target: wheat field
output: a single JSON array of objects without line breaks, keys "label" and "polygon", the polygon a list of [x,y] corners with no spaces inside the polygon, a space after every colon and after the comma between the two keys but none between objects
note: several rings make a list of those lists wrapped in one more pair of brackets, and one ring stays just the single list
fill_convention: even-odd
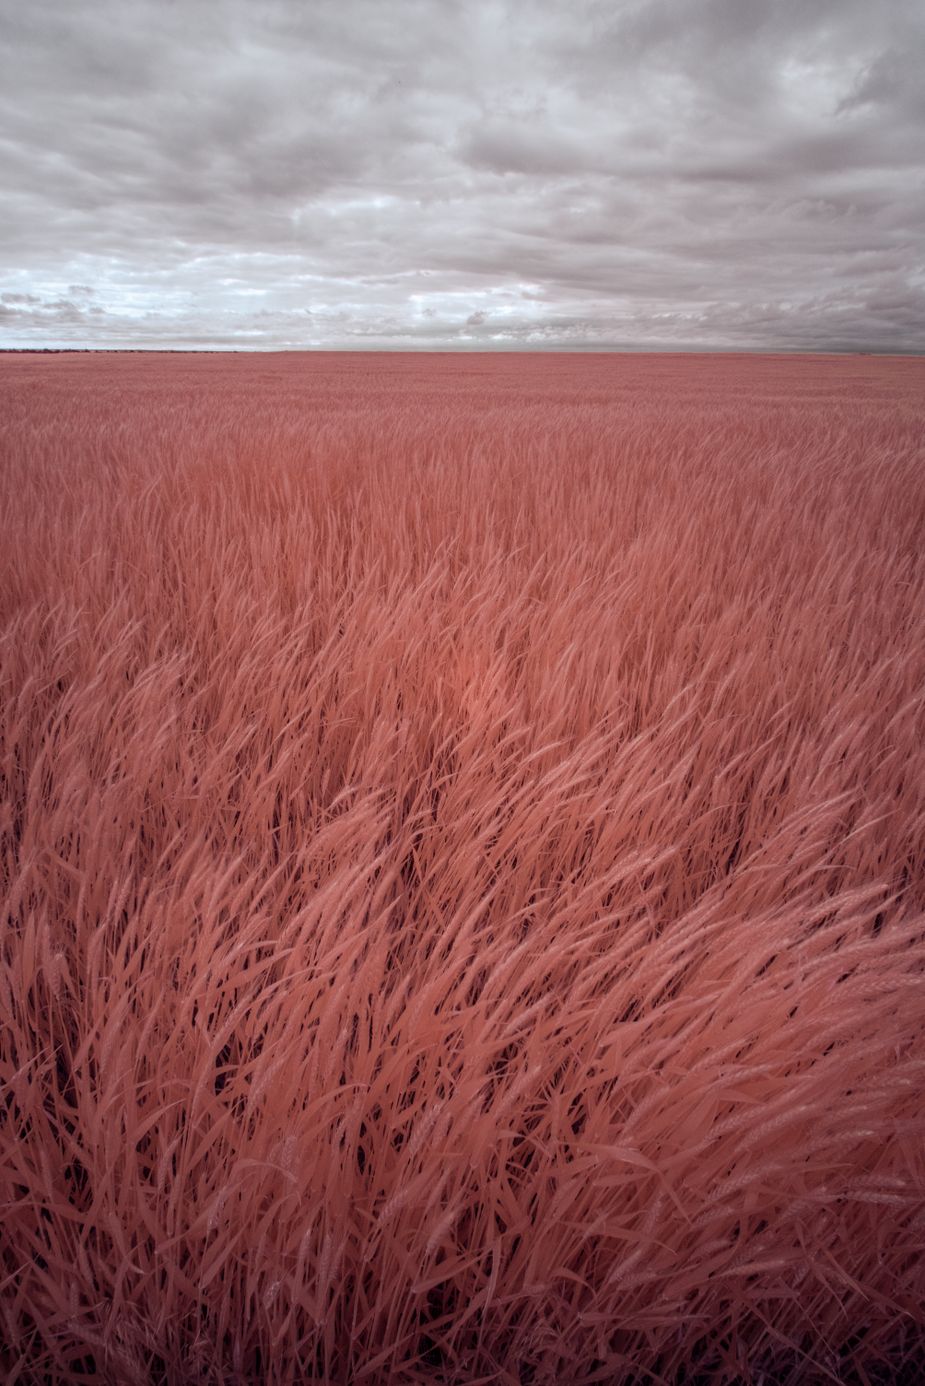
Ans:
[{"label": "wheat field", "polygon": [[0,959],[0,1365],[13,1382],[647,1383],[912,1381],[925,1334],[925,362],[903,358],[565,355],[77,355],[0,357],[0,501],[4,518],[0,628],[0,868],[5,918]]}]

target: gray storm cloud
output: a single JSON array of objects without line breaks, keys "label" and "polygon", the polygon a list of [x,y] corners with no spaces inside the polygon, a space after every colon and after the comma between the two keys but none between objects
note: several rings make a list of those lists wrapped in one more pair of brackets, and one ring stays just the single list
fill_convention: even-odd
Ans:
[{"label": "gray storm cloud", "polygon": [[0,341],[3,345],[522,348],[689,347],[905,351],[925,349],[925,12],[917,0],[654,0],[636,4],[508,0],[260,0],[52,0],[21,6],[0,2],[0,41],[7,78],[0,93]]}]

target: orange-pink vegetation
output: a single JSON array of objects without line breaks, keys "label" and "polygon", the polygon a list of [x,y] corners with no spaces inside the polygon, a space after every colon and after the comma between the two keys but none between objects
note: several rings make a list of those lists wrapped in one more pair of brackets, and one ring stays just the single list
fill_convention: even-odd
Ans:
[{"label": "orange-pink vegetation", "polygon": [[6,1380],[432,1382],[878,1381],[912,1370],[923,1349],[925,1205],[925,365],[914,359],[582,356],[6,357],[2,363],[2,882],[5,922],[0,960],[0,1317]]}]

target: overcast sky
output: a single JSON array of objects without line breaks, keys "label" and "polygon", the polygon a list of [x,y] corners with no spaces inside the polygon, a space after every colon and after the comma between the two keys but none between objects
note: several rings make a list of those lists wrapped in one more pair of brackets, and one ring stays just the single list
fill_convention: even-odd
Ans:
[{"label": "overcast sky", "polygon": [[9,345],[332,347],[692,347],[925,350],[925,3],[921,0],[458,0],[0,0],[0,344]]}]

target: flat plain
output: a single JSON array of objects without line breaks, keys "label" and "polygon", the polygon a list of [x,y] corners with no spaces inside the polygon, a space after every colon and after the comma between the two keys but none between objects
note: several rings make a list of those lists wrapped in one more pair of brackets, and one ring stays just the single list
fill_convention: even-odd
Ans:
[{"label": "flat plain", "polygon": [[925,1334],[925,361],[901,358],[636,355],[153,355],[141,353],[0,356],[0,678],[0,1204],[0,1360],[8,1381],[193,1382],[859,1382],[912,1379]]}]

